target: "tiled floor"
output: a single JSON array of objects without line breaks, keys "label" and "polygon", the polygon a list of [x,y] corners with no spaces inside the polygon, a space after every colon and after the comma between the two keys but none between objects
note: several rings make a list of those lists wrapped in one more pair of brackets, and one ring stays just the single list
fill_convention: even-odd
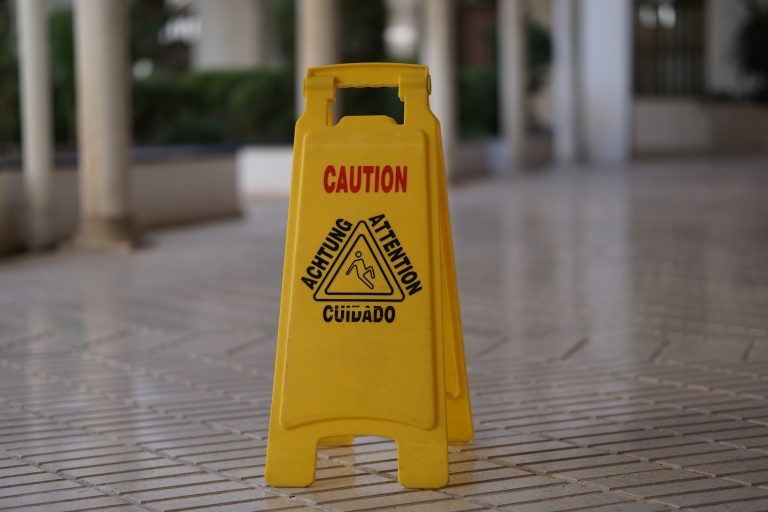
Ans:
[{"label": "tiled floor", "polygon": [[515,181],[478,183],[454,191],[452,199],[465,334],[478,440],[470,447],[451,450],[451,485],[438,491],[404,490],[396,483],[393,443],[362,438],[354,448],[322,448],[317,483],[302,490],[265,488],[263,473],[286,203],[272,200],[253,205],[247,220],[176,230],[152,236],[155,246],[131,255],[104,257],[66,254],[0,261],[0,510],[37,511],[238,511],[293,509],[348,511],[398,507],[399,512],[488,510],[543,511],[657,511],[674,509],[745,512],[768,509],[768,161],[725,161],[714,164],[686,162],[637,166],[629,172],[619,170],[548,173]]}]

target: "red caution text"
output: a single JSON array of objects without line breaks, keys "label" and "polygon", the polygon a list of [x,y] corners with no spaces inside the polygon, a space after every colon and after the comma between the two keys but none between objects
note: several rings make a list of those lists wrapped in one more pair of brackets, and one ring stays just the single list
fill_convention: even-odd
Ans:
[{"label": "red caution text", "polygon": [[407,166],[374,166],[370,165],[344,166],[336,167],[328,164],[324,172],[324,188],[327,193],[373,193],[377,192],[390,193],[407,192]]}]

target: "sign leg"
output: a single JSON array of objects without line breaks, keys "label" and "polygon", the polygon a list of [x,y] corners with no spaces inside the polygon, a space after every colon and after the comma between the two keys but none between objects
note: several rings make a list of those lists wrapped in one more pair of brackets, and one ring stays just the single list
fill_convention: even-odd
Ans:
[{"label": "sign leg", "polygon": [[268,484],[275,487],[305,487],[314,483],[317,453],[317,441],[302,435],[291,434],[287,435],[284,431],[278,434],[271,432],[267,450],[266,471],[265,478]]},{"label": "sign leg", "polygon": [[408,441],[397,441],[398,451],[398,479],[401,485],[408,488],[439,488],[447,485],[449,476],[448,463],[448,456],[446,442],[444,437],[440,440],[428,437],[421,442],[415,441],[412,436]]}]

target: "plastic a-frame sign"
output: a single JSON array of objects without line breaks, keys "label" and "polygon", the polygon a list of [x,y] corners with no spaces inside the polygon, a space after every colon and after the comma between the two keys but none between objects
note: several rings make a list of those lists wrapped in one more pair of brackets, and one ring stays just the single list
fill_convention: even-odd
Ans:
[{"label": "plastic a-frame sign", "polygon": [[[306,107],[296,126],[291,189],[274,382],[266,465],[266,482],[277,487],[309,486],[314,480],[318,444],[350,444],[356,435],[391,437],[397,444],[399,482],[405,487],[436,488],[448,482],[448,443],[471,443],[473,432],[461,329],[439,122],[429,109],[430,78],[426,66],[393,64],[349,64],[310,68],[305,81]],[[403,125],[386,116],[349,116],[333,124],[330,110],[338,87],[397,87],[405,108]]]}]

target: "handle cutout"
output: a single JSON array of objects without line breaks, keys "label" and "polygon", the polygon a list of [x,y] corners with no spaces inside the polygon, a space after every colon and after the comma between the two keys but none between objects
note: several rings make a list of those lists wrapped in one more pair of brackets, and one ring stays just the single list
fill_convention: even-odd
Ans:
[{"label": "handle cutout", "polygon": [[[343,89],[354,88],[384,90],[384,92],[361,92],[352,94],[372,95],[373,99],[378,94],[386,98],[386,89],[396,89],[399,100],[404,104],[401,117],[395,103],[391,103],[393,110],[388,117],[396,123],[406,125],[417,119],[433,119],[429,106],[428,97],[431,86],[426,66],[415,65],[363,63],[365,64],[349,64],[309,68],[304,83],[304,90],[306,101],[305,110],[301,117],[302,122],[308,126],[327,127],[335,126],[340,115],[345,114],[342,101],[335,101],[338,93],[343,95]],[[365,109],[354,107],[362,111],[367,110],[377,111],[379,107]],[[390,100],[383,100],[381,105],[386,105]]]},{"label": "handle cutout", "polygon": [[334,118],[334,124],[338,124],[338,120],[344,117],[355,116],[366,116],[383,115],[391,118],[401,126],[404,122],[404,103],[398,98],[398,87],[352,88],[341,88],[337,87],[335,92],[336,100],[333,105]]}]

